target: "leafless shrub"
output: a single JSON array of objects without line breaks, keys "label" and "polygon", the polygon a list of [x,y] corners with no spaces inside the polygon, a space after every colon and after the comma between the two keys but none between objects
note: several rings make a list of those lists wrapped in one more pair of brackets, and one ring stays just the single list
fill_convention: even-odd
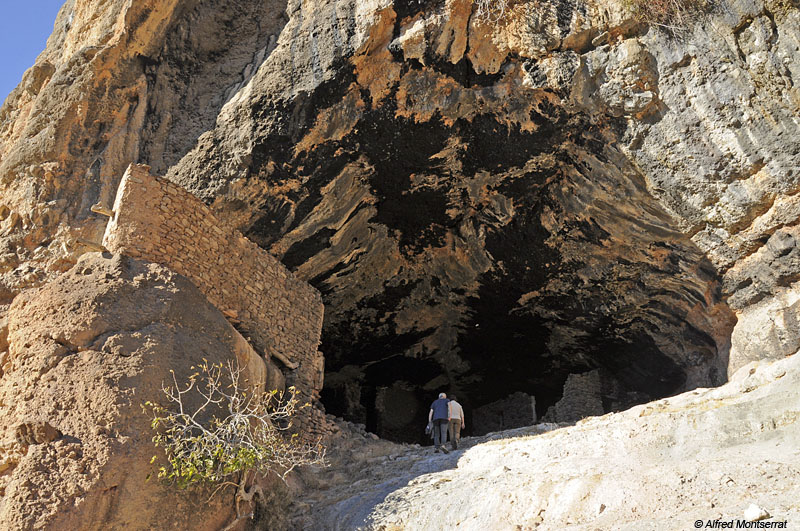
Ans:
[{"label": "leafless shrub", "polygon": [[651,25],[660,27],[672,32],[683,33],[701,15],[712,8],[711,0],[623,0],[625,5],[638,20]]},{"label": "leafless shrub", "polygon": [[212,495],[225,486],[236,487],[237,521],[253,515],[240,513],[240,502],[250,502],[263,493],[257,486],[247,488],[257,474],[274,473],[283,480],[298,466],[325,464],[325,448],[320,444],[311,444],[301,441],[297,433],[289,435],[295,411],[309,404],[299,406],[295,389],[291,388],[284,394],[273,391],[265,393],[250,393],[242,376],[243,370],[234,362],[211,364],[205,362],[181,385],[172,371],[172,386],[162,385],[166,406],[146,401],[145,406],[152,414],[151,426],[156,432],[153,438],[155,445],[164,449],[168,463],[158,468],[158,477],[183,489],[198,483],[217,485]]},{"label": "leafless shrub", "polygon": [[502,19],[506,12],[508,5],[508,0],[474,0],[477,7],[476,13],[479,18],[486,22],[495,23]]}]

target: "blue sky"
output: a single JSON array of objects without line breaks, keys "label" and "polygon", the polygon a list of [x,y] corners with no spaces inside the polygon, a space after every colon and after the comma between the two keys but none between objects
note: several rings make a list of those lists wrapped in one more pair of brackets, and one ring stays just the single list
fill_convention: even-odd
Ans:
[{"label": "blue sky", "polygon": [[0,14],[0,102],[4,101],[8,95],[19,83],[25,70],[34,64],[35,58],[44,50],[47,39],[52,32],[57,13],[66,0],[11,0],[3,2]]}]

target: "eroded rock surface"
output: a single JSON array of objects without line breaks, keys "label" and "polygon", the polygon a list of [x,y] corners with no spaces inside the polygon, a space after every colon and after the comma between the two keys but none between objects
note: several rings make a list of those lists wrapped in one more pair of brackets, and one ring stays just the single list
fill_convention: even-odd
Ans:
[{"label": "eroded rock surface", "polygon": [[[535,392],[541,415],[558,399],[568,374],[607,368],[624,395],[653,397],[725,381],[733,315],[724,303],[718,272],[649,190],[649,182],[621,140],[632,122],[650,121],[658,110],[659,63],[649,48],[646,29],[625,19],[622,12],[590,5],[516,3],[504,20],[490,25],[474,15],[472,2],[319,3],[311,15],[307,4],[289,3],[289,21],[274,50],[250,83],[219,115],[216,126],[169,174],[239,222],[247,234],[323,291],[327,308],[323,344],[328,374],[323,398],[328,408],[392,438],[414,440],[429,401],[441,387],[456,390],[475,408],[517,391]],[[409,420],[397,421],[398,403],[411,410]]]},{"label": "eroded rock surface", "polygon": [[16,299],[9,313],[9,350],[0,380],[0,470],[0,527],[6,529],[149,529],[184,528],[218,530],[232,521],[236,514],[231,490],[220,492],[208,503],[210,492],[182,491],[145,478],[156,469],[149,461],[157,452],[153,445],[149,416],[141,409],[145,401],[163,402],[162,382],[171,383],[173,370],[178,381],[186,381],[203,358],[213,363],[237,358],[251,384],[263,387],[264,362],[224,318],[188,280],[163,267],[117,255],[91,254],[84,255],[76,266],[39,290],[28,291]]},{"label": "eroded rock surface", "polygon": [[286,20],[282,1],[238,0],[227,3],[224,10],[214,1],[163,0],[127,1],[66,0],[45,49],[0,110],[0,304],[6,304],[23,288],[39,285],[73,265],[80,254],[93,250],[92,243],[101,240],[106,219],[89,211],[97,203],[109,208],[124,170],[131,162],[146,161],[160,174],[190,149],[199,135],[212,125],[221,106],[251,75],[253,64],[264,60]]},{"label": "eroded rock surface", "polygon": [[[324,293],[325,406],[331,411],[396,440],[418,440],[430,401],[439,390],[456,391],[468,412],[517,396],[558,421],[597,414],[689,389],[720,384],[738,367],[760,358],[781,359],[800,347],[799,131],[800,11],[795,0],[725,0],[676,35],[639,23],[617,1],[516,0],[497,22],[481,21],[471,0],[235,0],[224,4],[210,0],[67,0],[46,49],[0,110],[0,483],[0,523],[8,528],[160,527],[223,527],[234,511],[232,502],[180,495],[144,481],[152,448],[140,403],[155,394],[169,368],[184,374],[192,360],[252,351],[189,283],[165,269],[117,257],[89,256],[53,283],[32,292],[70,267],[98,243],[107,219],[92,212],[107,210],[125,166],[142,162],[184,186]],[[443,510],[467,527],[513,526],[675,528],[692,525],[682,517],[731,518],[754,502],[778,517],[798,517],[796,356],[771,366],[753,365],[721,390],[702,390],[542,435],[551,425],[516,433],[540,436],[478,445],[445,457],[371,438],[338,436],[337,467],[297,479],[307,487],[293,520],[311,528],[416,526],[435,529]]]},{"label": "eroded rock surface", "polygon": [[[89,208],[108,201],[127,163],[147,162],[199,196],[325,294],[326,407],[391,438],[414,438],[431,398],[441,389],[457,390],[470,410],[518,391],[535,394],[539,416],[559,400],[568,375],[603,370],[615,394],[600,396],[605,412],[627,403],[723,382],[729,372],[756,357],[783,355],[795,349],[800,333],[793,331],[799,263],[796,254],[798,138],[798,7],[794,2],[726,0],[676,35],[635,21],[620,2],[513,1],[502,20],[481,20],[471,0],[328,0],[275,2],[237,1],[222,9],[212,1],[96,2],[68,1],[47,49],[0,111],[0,175],[3,181],[0,304],[68,266],[97,239],[104,223]],[[760,354],[754,336],[767,338],[771,352]]]}]

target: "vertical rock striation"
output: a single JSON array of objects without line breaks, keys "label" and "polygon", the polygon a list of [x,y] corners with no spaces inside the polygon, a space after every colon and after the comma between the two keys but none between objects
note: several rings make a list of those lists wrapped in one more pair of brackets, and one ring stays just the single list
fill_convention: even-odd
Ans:
[{"label": "vertical rock striation", "polygon": [[132,162],[148,160],[159,173],[180,158],[194,143],[198,135],[212,125],[227,97],[247,80],[255,62],[262,61],[284,23],[283,3],[240,0],[228,3],[223,11],[212,1],[162,0],[93,2],[86,0],[68,0],[60,11],[46,48],[0,110],[0,304],[8,304],[15,294],[26,287],[38,285],[74,264],[77,257],[101,239],[105,220],[92,214],[89,207],[97,202],[109,207],[124,169]]}]

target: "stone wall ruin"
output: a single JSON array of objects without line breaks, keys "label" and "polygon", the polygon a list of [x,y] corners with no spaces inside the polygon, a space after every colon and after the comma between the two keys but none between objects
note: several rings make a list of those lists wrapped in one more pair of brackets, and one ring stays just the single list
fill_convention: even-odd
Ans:
[{"label": "stone wall ruin", "polygon": [[537,420],[535,397],[524,392],[516,392],[501,400],[496,401],[477,408],[473,411],[472,420],[472,431],[474,435],[483,435],[488,433],[533,425]]},{"label": "stone wall ruin", "polygon": [[[293,385],[298,389],[301,402],[317,403],[323,383],[324,358],[317,349],[320,341],[324,308],[319,291],[297,277],[275,258],[216,217],[208,206],[180,186],[150,174],[149,166],[132,164],[126,171],[119,186],[113,210],[94,209],[111,215],[102,242],[109,251],[162,264],[187,277],[203,292],[211,303],[226,315],[267,362],[278,360],[288,385]],[[300,424],[305,435],[323,435],[327,432],[325,416],[319,408],[305,408]]]},{"label": "stone wall ruin", "polygon": [[553,422],[572,423],[591,416],[600,416],[607,412],[625,410],[648,399],[641,393],[624,389],[619,382],[609,371],[602,369],[595,369],[584,373],[573,373],[568,376],[564,385],[561,399],[547,410],[542,420],[546,422]]}]

